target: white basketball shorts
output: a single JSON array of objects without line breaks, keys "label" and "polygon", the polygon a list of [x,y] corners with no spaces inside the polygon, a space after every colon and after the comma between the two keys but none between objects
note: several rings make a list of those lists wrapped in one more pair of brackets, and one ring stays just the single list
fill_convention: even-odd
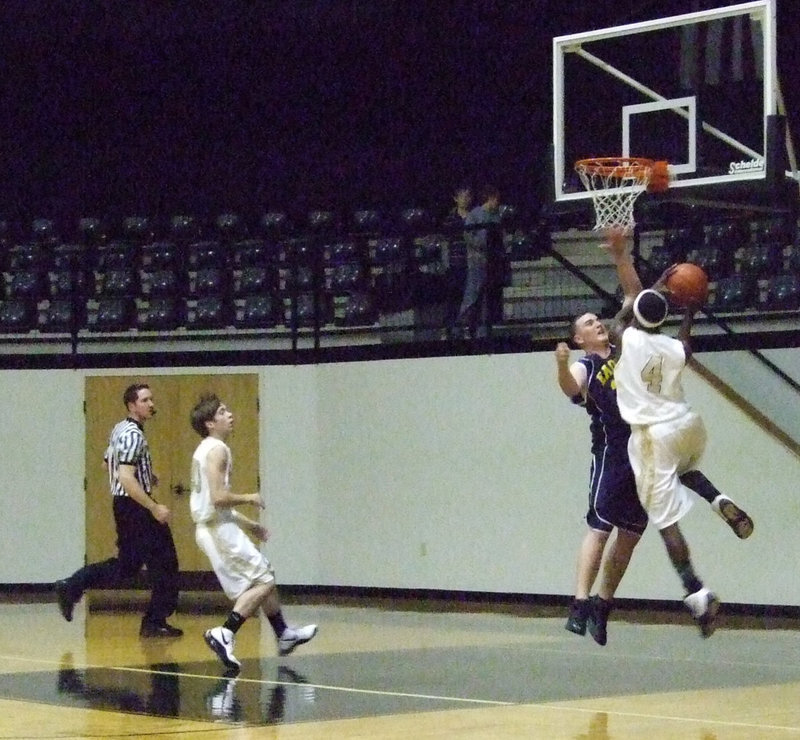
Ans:
[{"label": "white basketball shorts", "polygon": [[274,571],[269,561],[235,522],[224,522],[213,524],[197,524],[195,534],[196,543],[207,556],[225,594],[234,601],[249,588],[258,583],[269,584],[274,582]]},{"label": "white basketball shorts", "polygon": [[706,440],[706,431],[701,417],[692,411],[680,418],[651,425],[632,425],[628,448],[630,461],[636,480],[638,495],[651,523],[660,530],[678,521],[688,512],[694,501],[691,491],[680,482],[679,475],[696,468],[705,448]]}]

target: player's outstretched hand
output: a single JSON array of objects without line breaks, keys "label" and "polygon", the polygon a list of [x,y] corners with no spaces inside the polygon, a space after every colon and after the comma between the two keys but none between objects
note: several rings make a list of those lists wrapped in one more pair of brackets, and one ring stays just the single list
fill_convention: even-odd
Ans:
[{"label": "player's outstretched hand", "polygon": [[605,241],[602,246],[614,257],[618,257],[624,255],[628,247],[630,230],[619,227],[611,227],[604,230]]},{"label": "player's outstretched hand", "polygon": [[564,364],[568,363],[570,355],[570,350],[569,345],[565,342],[559,342],[556,347],[555,352],[557,363],[561,364],[564,363]]},{"label": "player's outstretched hand", "polygon": [[666,285],[668,279],[675,271],[677,264],[676,262],[665,269],[656,281],[652,286],[652,289],[667,294],[670,292]]}]

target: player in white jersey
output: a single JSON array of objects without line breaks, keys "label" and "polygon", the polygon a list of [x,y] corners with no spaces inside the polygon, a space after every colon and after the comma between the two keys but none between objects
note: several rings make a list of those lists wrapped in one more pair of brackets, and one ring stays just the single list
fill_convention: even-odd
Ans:
[{"label": "player in white jersey", "polygon": [[248,503],[264,509],[260,493],[238,494],[230,491],[231,453],[226,441],[233,428],[233,414],[214,394],[201,397],[191,413],[191,425],[203,439],[195,450],[192,460],[190,510],[196,526],[196,542],[207,556],[224,592],[235,603],[224,624],[205,631],[204,639],[229,670],[238,671],[241,663],[234,655],[235,635],[245,620],[261,608],[274,630],[280,655],[286,655],[313,638],[318,626],[291,627],[287,625],[282,614],[272,566],[247,535],[246,531],[262,542],[267,540],[268,532],[264,526],[238,512],[234,507]]},{"label": "player in white jersey", "polygon": [[628,449],[640,500],[650,520],[659,530],[670,558],[686,590],[684,601],[698,623],[703,637],[712,635],[719,601],[716,595],[702,583],[694,571],[688,547],[678,523],[693,505],[690,487],[712,502],[712,507],[727,521],[737,521],[743,538],[753,532],[752,520],[727,497],[720,494],[696,467],[704,451],[706,434],[702,420],[685,399],[681,381],[682,373],[691,355],[689,336],[698,305],[690,305],[685,311],[677,339],[660,333],[660,328],[669,313],[665,284],[668,269],[651,289],[643,290],[629,254],[623,243],[609,245],[625,295],[625,301],[618,319],[627,325],[622,334],[620,357],[615,369],[618,405],[622,418],[632,426]]}]

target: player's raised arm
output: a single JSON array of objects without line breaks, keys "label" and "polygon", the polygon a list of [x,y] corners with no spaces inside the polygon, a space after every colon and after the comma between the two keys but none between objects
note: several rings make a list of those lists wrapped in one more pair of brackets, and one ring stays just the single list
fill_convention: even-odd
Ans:
[{"label": "player's raised arm", "polygon": [[622,306],[608,326],[611,342],[619,348],[622,333],[626,327],[630,325],[633,319],[633,301],[643,288],[641,281],[634,266],[630,246],[629,231],[618,228],[612,228],[605,231],[606,240],[602,246],[609,254],[616,268],[617,273],[624,296]]},{"label": "player's raised arm", "polygon": [[677,338],[683,343],[685,355],[687,361],[691,358],[692,350],[690,338],[696,312],[700,309],[700,303],[693,300],[688,303],[685,309],[681,324],[677,333]]},{"label": "player's raised arm", "polygon": [[612,228],[605,231],[606,240],[603,246],[609,253],[615,265],[620,283],[624,293],[625,301],[633,300],[643,288],[641,281],[635,269],[631,253],[630,235],[629,231],[617,228]]},{"label": "player's raised arm", "polygon": [[570,350],[569,345],[565,342],[559,342],[556,347],[555,354],[557,369],[557,381],[562,392],[571,399],[585,395],[586,379],[586,368],[579,362],[569,364],[570,354]]}]

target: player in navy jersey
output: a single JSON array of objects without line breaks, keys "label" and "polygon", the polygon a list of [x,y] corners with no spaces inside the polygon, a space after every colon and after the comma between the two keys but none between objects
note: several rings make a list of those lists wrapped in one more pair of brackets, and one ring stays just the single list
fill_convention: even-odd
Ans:
[{"label": "player in navy jersey", "polygon": [[[594,313],[585,313],[574,320],[572,328],[572,342],[586,354],[576,362],[569,364],[570,348],[564,341],[557,345],[556,354],[559,387],[573,402],[584,406],[591,417],[591,454],[589,504],[586,519],[588,527],[579,551],[577,566],[575,595],[566,624],[566,630],[583,635],[587,629],[598,644],[604,645],[607,640],[607,622],[614,594],[624,574],[634,549],[647,525],[647,516],[639,501],[627,451],[630,428],[619,415],[614,378],[616,355],[605,325]],[[617,532],[608,552],[598,593],[590,598],[590,591],[598,575],[609,536],[616,527]]]},{"label": "player in navy jersey", "polygon": [[55,584],[59,609],[66,620],[71,622],[75,605],[86,589],[116,586],[135,575],[146,565],[151,587],[151,599],[141,622],[140,633],[141,637],[179,637],[183,632],[165,621],[176,609],[178,597],[178,560],[170,528],[171,510],[151,497],[157,479],[153,472],[149,449],[143,430],[144,422],[156,414],[152,392],[146,384],[135,384],[128,387],[122,396],[128,415],[113,428],[104,458],[108,471],[117,536],[118,555],[101,562],[87,565]]}]

